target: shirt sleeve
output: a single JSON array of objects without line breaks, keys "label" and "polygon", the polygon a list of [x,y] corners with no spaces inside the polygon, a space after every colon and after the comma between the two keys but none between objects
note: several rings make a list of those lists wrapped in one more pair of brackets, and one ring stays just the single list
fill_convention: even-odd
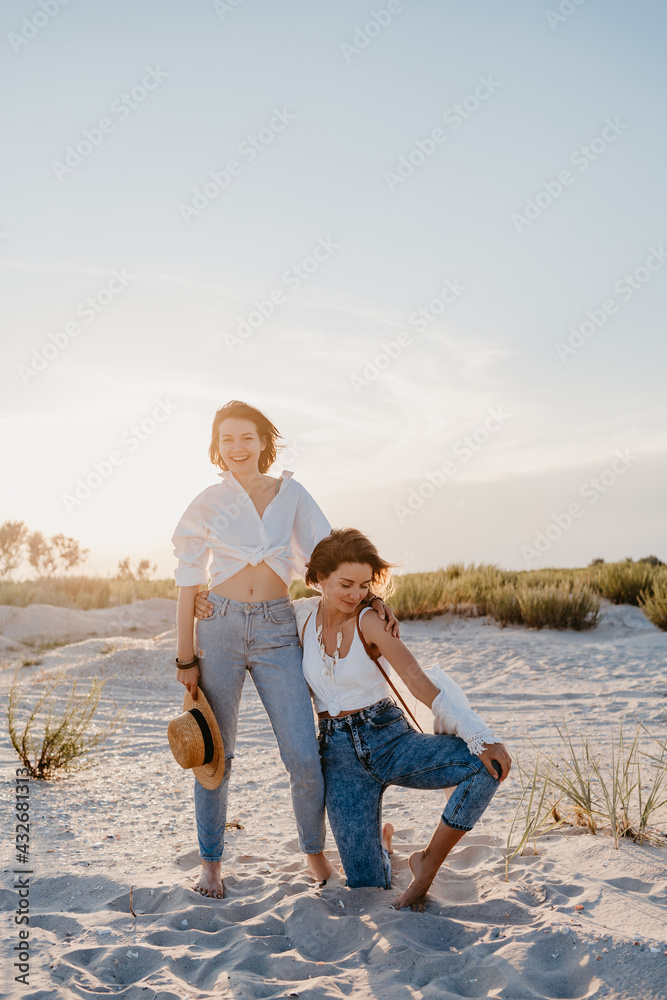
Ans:
[{"label": "shirt sleeve", "polygon": [[294,567],[298,576],[305,579],[306,565],[316,544],[331,533],[332,528],[324,514],[310,494],[303,488],[298,502],[292,536],[292,546]]},{"label": "shirt sleeve", "polygon": [[175,571],[175,584],[180,587],[193,586],[207,583],[209,576],[207,568],[209,560],[210,552],[206,531],[200,511],[198,498],[189,505],[181,518],[172,537],[174,548],[174,554],[178,560],[178,565]]}]

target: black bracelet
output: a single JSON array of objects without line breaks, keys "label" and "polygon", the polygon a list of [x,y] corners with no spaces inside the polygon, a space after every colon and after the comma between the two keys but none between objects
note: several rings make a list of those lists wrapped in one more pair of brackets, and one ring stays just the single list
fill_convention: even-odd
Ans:
[{"label": "black bracelet", "polygon": [[175,662],[178,669],[187,669],[191,667],[199,664],[199,656],[194,656],[192,660],[185,663],[181,663],[176,656]]}]

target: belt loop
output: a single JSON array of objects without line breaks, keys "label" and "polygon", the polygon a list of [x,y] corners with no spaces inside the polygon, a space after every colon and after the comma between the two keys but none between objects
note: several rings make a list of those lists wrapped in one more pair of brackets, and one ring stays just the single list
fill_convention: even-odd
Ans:
[{"label": "belt loop", "polygon": [[230,598],[225,598],[224,597],[223,602],[221,609],[221,615],[224,616],[226,612],[227,607],[229,603]]},{"label": "belt loop", "polygon": [[267,602],[266,601],[262,601],[262,605],[264,614],[264,618],[265,620],[269,620],[269,615],[268,611]]}]

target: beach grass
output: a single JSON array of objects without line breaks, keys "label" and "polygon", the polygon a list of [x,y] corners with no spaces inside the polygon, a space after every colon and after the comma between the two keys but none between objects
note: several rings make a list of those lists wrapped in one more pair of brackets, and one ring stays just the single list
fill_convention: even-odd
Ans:
[{"label": "beach grass", "polygon": [[0,605],[26,606],[30,604],[45,604],[87,610],[128,604],[134,601],[155,598],[177,599],[177,590],[173,579],[142,580],[72,575],[57,577],[46,577],[35,580],[17,582],[0,580]]},{"label": "beach grass", "polygon": [[638,605],[646,616],[660,629],[667,631],[667,571],[664,567],[654,574],[651,591],[643,591],[638,598]]},{"label": "beach grass", "polygon": [[[408,573],[395,577],[395,591],[387,601],[400,619],[427,619],[447,612],[466,617],[489,616],[500,625],[522,625],[526,627],[581,630],[593,628],[601,621],[600,600],[637,605],[651,621],[663,630],[667,630],[667,567],[644,561],[625,560],[617,563],[597,563],[585,568],[553,568],[519,571],[505,570],[493,564],[453,563],[432,572]],[[172,579],[123,579],[106,577],[62,576],[20,582],[0,581],[0,605],[24,606],[36,603],[83,609],[111,607],[151,598],[177,599],[177,589]],[[301,579],[292,584],[290,592],[293,599],[316,594]]]}]

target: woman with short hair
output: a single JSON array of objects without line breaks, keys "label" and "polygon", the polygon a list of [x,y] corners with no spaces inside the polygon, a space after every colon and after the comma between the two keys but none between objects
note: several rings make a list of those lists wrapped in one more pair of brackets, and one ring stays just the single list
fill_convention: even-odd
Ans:
[{"label": "woman with short hair", "polygon": [[[218,723],[224,745],[225,769],[221,784],[210,790],[195,780],[195,809],[202,870],[195,889],[202,894],[221,898],[224,893],[220,870],[240,700],[246,669],[250,674],[271,722],[282,759],[288,771],[299,842],[314,877],[324,881],[332,868],[323,852],[325,836],[323,781],[309,693],[302,672],[298,635],[289,589],[292,580],[303,575],[313,548],[332,528],[316,502],[288,470],[276,478],[266,474],[276,458],[279,431],[261,411],[241,401],[231,401],[216,412],[208,456],[221,470],[221,482],[204,490],[191,502],[181,518],[172,539],[179,566],[174,573],[179,590],[177,613],[177,678],[195,700],[200,682]],[[199,588],[207,586],[210,572],[210,615],[197,623],[195,646],[194,607]],[[394,616],[389,612],[387,628],[397,625]],[[378,613],[384,617],[384,604],[377,603]]]},{"label": "woman with short hair", "polygon": [[426,674],[400,638],[385,633],[376,615],[368,615],[362,604],[371,587],[386,597],[391,587],[390,564],[383,559],[371,541],[356,529],[341,529],[319,541],[309,560],[305,581],[323,593],[315,608],[298,614],[303,651],[303,669],[319,718],[319,741],[324,775],[327,813],[350,887],[377,886],[388,889],[391,885],[391,824],[381,827],[382,796],[389,785],[423,789],[442,789],[455,786],[427,848],[409,856],[412,882],[394,905],[423,911],[426,894],[441,864],[455,845],[478,820],[511,767],[511,758],[503,745],[471,710],[454,721],[462,731],[461,719],[467,719],[466,742],[456,734],[418,734],[395,702],[387,678],[392,667],[417,699],[437,713],[443,711],[452,729],[452,687],[460,691],[447,677],[448,689],[444,691]]}]

